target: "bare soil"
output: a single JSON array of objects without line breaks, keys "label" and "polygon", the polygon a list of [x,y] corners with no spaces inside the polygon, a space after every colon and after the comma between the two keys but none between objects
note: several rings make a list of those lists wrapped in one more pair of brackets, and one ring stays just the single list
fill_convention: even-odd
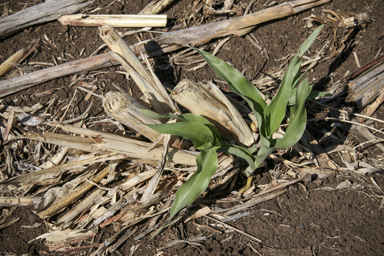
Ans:
[{"label": "bare soil", "polygon": [[[289,187],[289,191],[279,197],[257,205],[251,210],[252,215],[226,223],[263,241],[256,243],[243,234],[218,226],[210,229],[202,228],[212,221],[204,218],[185,223],[181,222],[167,229],[152,240],[147,236],[139,240],[134,240],[138,232],[111,255],[129,255],[134,248],[134,255],[381,255],[384,250],[384,216],[382,207],[384,180],[382,171],[367,175],[356,175],[334,170],[334,174],[326,178],[300,183]],[[382,0],[335,0],[330,3],[290,17],[260,25],[252,32],[268,54],[269,58],[244,37],[232,36],[220,50],[217,56],[230,63],[251,80],[279,69],[289,54],[294,54],[312,30],[306,27],[305,19],[312,14],[319,15],[323,9],[342,12],[349,15],[366,12],[371,20],[366,26],[357,27],[348,40],[352,45],[339,56],[321,60],[309,73],[310,79],[316,79],[316,90],[325,90],[344,77],[347,71],[353,71],[358,68],[354,56],[355,52],[362,66],[384,53],[384,6]],[[26,62],[60,63],[88,57],[104,42],[98,37],[98,28],[66,27],[56,21],[24,30],[0,42],[0,63],[22,47],[28,46],[33,40],[40,39],[40,45],[35,53],[28,58]],[[61,255],[49,252],[42,241],[28,242],[47,231],[43,221],[33,214],[33,209],[20,207],[10,216],[20,218],[16,223],[0,230],[0,253],[19,255]],[[31,106],[38,102],[45,104],[55,96],[58,100],[52,111],[52,119],[61,117],[68,100],[72,99],[76,88],[68,86],[74,77],[70,76],[46,82],[0,100],[1,104],[17,106]],[[154,66],[156,73],[165,86],[172,88],[180,81],[187,78],[199,82],[216,79],[214,73],[207,67],[194,71],[188,71],[193,65],[188,66],[168,63],[170,55],[155,59]],[[348,125],[339,122],[334,130],[332,121],[309,122],[308,129],[315,138],[320,140],[326,131],[331,131],[339,140],[331,138],[322,141],[320,145],[324,148],[345,143],[355,146],[365,140],[350,133]],[[92,73],[99,88],[95,93],[102,94],[116,90],[112,82],[131,92],[138,101],[141,96],[133,81],[127,80],[123,74],[115,72],[121,68],[113,67]],[[114,14],[137,14],[151,1],[105,0],[95,0],[90,10],[100,7],[95,13]],[[176,0],[166,11],[172,25],[181,28],[197,25],[195,19],[186,24],[185,19],[191,12],[191,0]],[[266,184],[284,174],[285,169],[271,159],[255,174],[254,185]],[[70,119],[83,113],[91,103],[84,100],[86,92],[78,91],[66,118]],[[333,36],[340,38],[341,35],[334,35],[332,28],[328,25],[311,49],[318,50]],[[93,244],[101,244],[115,232],[114,227],[108,226],[100,229]],[[360,152],[366,159],[378,159],[383,153],[373,145]],[[252,6],[252,13],[283,1],[259,0]],[[333,107],[358,110],[342,96],[332,101]],[[225,191],[214,191],[206,196],[213,202],[207,206],[227,207],[225,203],[215,203]],[[184,240],[203,236],[207,239],[194,243],[183,243],[167,248],[162,248],[165,244],[178,240]],[[0,0],[0,11],[6,2],[14,13],[24,6],[17,0]],[[105,115],[100,101],[96,99],[89,116],[98,117]],[[156,35],[144,34],[125,37],[126,43],[131,44]],[[107,132],[117,132],[116,125],[102,124],[91,128]],[[330,114],[312,106],[309,112],[309,118]],[[95,250],[97,246],[73,252],[72,255],[88,255]],[[53,88],[58,89],[46,97],[36,97],[36,93],[44,92]],[[344,167],[337,152],[328,156],[335,162]],[[353,186],[343,189],[336,189],[338,185],[349,180]],[[206,45],[206,51],[212,52],[218,41],[214,41]],[[384,119],[384,109],[380,108],[375,114],[378,119]],[[234,189],[244,186],[245,180],[239,177]],[[234,3],[246,7],[250,0],[241,0]],[[218,17],[208,17],[203,23],[212,21]],[[381,129],[383,124],[374,123],[376,128]],[[337,49],[336,40],[331,47]],[[118,29],[123,33],[130,29]],[[144,230],[145,223],[138,227]],[[2,162],[1,171],[6,170]],[[224,16],[217,19],[226,19],[230,17]],[[42,225],[32,227],[36,222]],[[12,208],[4,206],[1,210]],[[44,39],[45,34],[50,41]]]}]

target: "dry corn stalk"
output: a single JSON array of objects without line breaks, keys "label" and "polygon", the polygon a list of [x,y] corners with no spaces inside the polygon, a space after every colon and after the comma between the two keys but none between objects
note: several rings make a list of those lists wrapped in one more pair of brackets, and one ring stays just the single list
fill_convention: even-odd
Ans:
[{"label": "dry corn stalk", "polygon": [[235,140],[244,145],[250,146],[254,141],[252,133],[249,127],[244,120],[239,112],[220,90],[212,83],[206,84],[200,83],[198,84],[189,80],[182,80],[174,89],[174,93],[172,94],[172,98],[181,105],[188,109],[192,113],[201,115],[212,121],[222,134],[228,139]]},{"label": "dry corn stalk", "polygon": [[102,54],[97,56],[86,59],[83,59],[61,64],[61,65],[43,69],[20,76],[0,81],[0,98],[4,97],[22,90],[24,90],[33,86],[59,77],[66,76],[88,70],[100,69],[101,67],[111,66],[110,62],[110,56],[107,54]]},{"label": "dry corn stalk", "polygon": [[[100,30],[100,36],[111,49],[110,55],[121,64],[129,73],[139,87],[148,101],[158,113],[163,114],[170,113],[168,112],[178,113],[179,111],[171,99],[163,86],[151,68],[145,56],[142,53],[141,56],[146,62],[150,71],[148,72],[137,57],[123,40],[111,26],[103,26]],[[114,114],[114,118],[122,122],[127,124],[131,127],[134,125],[137,131],[138,131],[151,140],[155,141],[164,137],[144,124],[156,123],[155,122],[141,114],[139,109],[131,104],[128,107],[128,101],[122,109]],[[169,155],[168,152],[170,135],[165,135],[163,143],[164,145],[162,156],[159,162],[159,169],[155,177],[151,180],[150,185],[143,195],[143,199],[147,199],[153,192],[159,180],[166,161]],[[107,110],[108,105],[104,104],[104,107],[107,113],[112,113],[108,108]],[[139,124],[134,124],[131,120],[139,121]],[[121,96],[120,99],[125,100]]]},{"label": "dry corn stalk", "polygon": [[159,87],[157,77],[152,73],[148,72],[137,57],[125,42],[111,26],[106,25],[100,28],[100,36],[107,45],[108,45],[112,52],[111,56],[121,64],[129,73],[141,90],[146,98],[153,107],[157,113],[164,114],[171,112],[174,112],[169,97],[164,88]]},{"label": "dry corn stalk", "polygon": [[[267,21],[284,17],[330,2],[330,0],[323,0],[319,1],[311,0],[302,0],[281,4],[253,14],[251,18],[244,16],[252,21],[239,27],[229,27],[233,19],[217,22],[180,30],[164,34],[153,40],[147,40],[139,42],[132,46],[135,53],[139,55],[141,50],[147,57],[152,57],[175,51],[181,48],[180,44],[201,45],[209,41],[214,38],[218,38],[232,34],[243,35],[246,31],[245,27],[251,27],[261,23]],[[0,98],[31,87],[49,80],[73,74],[115,65],[117,65],[117,62],[110,63],[111,57],[107,54],[100,54],[100,55],[87,58],[66,63],[56,66],[33,72],[14,78],[0,81]],[[280,9],[289,10],[277,15],[272,15],[272,12],[278,13]],[[266,17],[263,15],[271,13]],[[230,28],[232,31],[225,31]],[[243,22],[236,22],[240,24]]]},{"label": "dry corn stalk", "polygon": [[98,156],[87,159],[59,165],[33,172],[30,172],[4,181],[0,183],[0,185],[17,185],[18,189],[20,190],[24,189],[25,191],[27,187],[35,185],[48,185],[53,184],[65,173],[75,173],[84,170],[84,166],[98,163],[126,158],[126,156],[122,154],[106,154]]},{"label": "dry corn stalk", "polygon": [[[47,122],[48,125],[58,127],[67,132],[88,136],[88,138],[58,134],[47,133],[39,134],[31,134],[29,133],[23,136],[24,138],[31,139],[54,144],[66,147],[79,149],[84,151],[100,153],[101,152],[125,154],[127,159],[150,160],[158,161],[162,159],[163,147],[156,147],[149,150],[153,144],[124,137],[117,135],[94,131],[89,129],[81,128],[72,125],[55,122]],[[196,157],[199,153],[198,152],[178,149],[170,148],[166,158],[168,163],[180,164],[190,166],[196,166]],[[225,168],[233,162],[233,157],[229,155],[225,155],[219,164],[220,168]]]},{"label": "dry corn stalk", "polygon": [[0,197],[0,205],[1,207],[12,206],[31,206],[35,207],[40,203],[41,199],[41,197]]},{"label": "dry corn stalk", "polygon": [[129,127],[140,133],[151,141],[155,141],[161,134],[158,132],[150,128],[146,124],[161,124],[161,122],[157,120],[152,119],[142,114],[143,113],[139,110],[144,108],[138,103],[129,95],[124,93],[116,92],[108,92],[105,96],[103,100],[103,106],[106,112],[109,116],[114,118]]},{"label": "dry corn stalk", "polygon": [[112,15],[96,15],[78,14],[73,15],[64,15],[58,19],[63,25],[78,26],[98,26],[109,25],[113,27],[165,27],[167,22],[167,15]]},{"label": "dry corn stalk", "polygon": [[14,67],[10,64],[12,63],[16,63],[24,56],[25,50],[26,49],[22,49],[18,51],[11,56],[0,65],[0,77],[1,77],[7,73],[7,72],[13,68]]},{"label": "dry corn stalk", "polygon": [[91,182],[87,182],[87,179],[92,181],[94,183],[99,183],[104,177],[108,175],[109,167],[102,164],[98,164],[98,166],[91,166],[90,170],[85,173],[66,183],[61,187],[54,187],[47,191],[44,195],[40,202],[39,207],[40,211],[37,212],[37,214],[40,218],[45,219],[51,216],[75,201],[88,191],[94,186]]},{"label": "dry corn stalk", "polygon": [[8,36],[16,32],[33,26],[42,23],[44,23],[55,20],[64,14],[70,14],[75,13],[88,6],[94,2],[90,1],[84,2],[84,0],[50,0],[33,6],[22,10],[6,17],[0,19],[0,39],[6,38]]},{"label": "dry corn stalk", "polygon": [[[105,133],[97,133],[97,135],[92,135],[93,138],[86,138],[57,134],[47,133],[40,134],[27,134],[25,138],[36,140],[66,147],[79,149],[86,152],[103,153],[115,152],[118,153],[126,154],[128,159],[159,161],[162,159],[163,148],[155,148],[149,151],[152,144],[119,136],[115,138],[111,138]],[[187,165],[188,166],[196,166],[195,160],[198,152],[187,151],[171,148],[167,157],[167,162],[171,163]]]},{"label": "dry corn stalk", "polygon": [[146,6],[140,13],[142,15],[148,15],[157,14],[164,10],[165,8],[171,4],[174,0],[155,0],[146,5],[148,6]]},{"label": "dry corn stalk", "polygon": [[257,25],[271,20],[284,18],[303,11],[308,10],[317,6],[330,2],[332,0],[297,0],[295,1],[285,2],[281,4],[250,14],[239,17],[217,22],[206,24],[185,29],[162,34],[155,40],[160,44],[177,44],[187,46],[192,46],[201,45],[208,42],[214,38],[223,37],[234,34],[238,36],[242,36],[250,32]]},{"label": "dry corn stalk", "polygon": [[382,56],[364,66],[346,78],[345,80],[348,81],[351,77],[355,76],[354,80],[349,81],[348,86],[349,90],[349,94],[347,100],[351,102],[355,102],[358,106],[360,108],[364,107],[376,98],[384,88],[384,57]]},{"label": "dry corn stalk", "polygon": [[140,61],[125,42],[116,31],[113,27],[106,25],[99,28],[100,32],[99,35],[102,40],[107,44],[110,50],[118,54],[123,57],[125,61],[129,62],[133,69],[148,82],[152,84],[153,80],[149,73],[143,66]]}]

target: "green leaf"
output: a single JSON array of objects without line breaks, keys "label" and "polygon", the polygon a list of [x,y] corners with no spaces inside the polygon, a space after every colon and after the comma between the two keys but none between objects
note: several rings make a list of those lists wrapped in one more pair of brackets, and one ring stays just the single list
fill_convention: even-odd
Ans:
[{"label": "green leaf", "polygon": [[247,151],[251,153],[252,154],[254,154],[257,150],[257,148],[255,147],[250,147],[246,149],[248,150]]},{"label": "green leaf", "polygon": [[264,114],[266,122],[266,126],[264,132],[265,132],[265,136],[269,136],[273,134],[277,129],[281,123],[285,116],[286,109],[290,98],[292,88],[294,88],[295,82],[297,82],[300,77],[301,59],[295,56],[289,65],[283,78],[281,86],[278,92],[275,96],[270,104],[265,109]]},{"label": "green leaf", "polygon": [[201,193],[205,191],[209,184],[210,180],[212,176],[216,171],[218,167],[218,160],[216,150],[220,147],[216,146],[202,151],[196,158],[197,167],[197,171],[192,175],[190,179],[181,186],[178,190],[174,201],[171,207],[170,214],[170,220],[182,209],[194,201]]},{"label": "green leaf", "polygon": [[188,114],[179,115],[182,116],[186,120],[196,122],[204,125],[211,130],[211,131],[215,138],[221,141],[221,137],[219,132],[214,125],[207,120],[207,119],[200,115],[191,113],[186,113]]},{"label": "green leaf", "polygon": [[316,39],[318,35],[323,27],[323,25],[315,30],[303,43],[301,46],[297,56],[295,56],[288,67],[283,79],[281,86],[278,92],[275,96],[272,101],[265,109],[264,114],[264,118],[267,125],[264,132],[267,136],[273,134],[277,129],[281,123],[284,118],[285,114],[286,107],[289,101],[291,104],[293,101],[291,97],[292,96],[291,92],[296,86],[304,74],[301,75],[300,71],[301,67],[301,58],[313,43]]},{"label": "green leaf", "polygon": [[307,51],[312,44],[313,44],[317,37],[320,32],[324,26],[325,25],[322,25],[320,26],[314,30],[314,31],[303,43],[300,48],[299,53],[298,53],[301,58]]},{"label": "green leaf", "polygon": [[255,169],[256,169],[255,163],[255,157],[253,156],[251,151],[250,151],[246,148],[240,146],[232,145],[222,145],[219,149],[218,151],[234,155],[243,159],[249,164],[250,168]]},{"label": "green leaf", "polygon": [[261,146],[255,158],[253,168],[250,167],[243,171],[243,174],[247,177],[251,176],[252,174],[263,161],[274,151],[274,148],[271,147]]},{"label": "green leaf", "polygon": [[[297,89],[297,85],[298,85],[300,81],[304,76],[307,72],[306,70],[304,73],[300,75],[300,72],[297,72],[297,75],[292,85],[292,89]],[[301,66],[301,58],[300,60],[300,68]]]},{"label": "green leaf", "polygon": [[202,55],[207,62],[215,73],[222,79],[226,80],[231,90],[245,99],[251,108],[255,115],[258,123],[259,127],[261,127],[262,121],[262,115],[266,106],[265,100],[257,88],[248,80],[237,70],[224,61],[208,53],[195,48],[194,48],[198,53]]},{"label": "green leaf", "polygon": [[200,150],[205,149],[211,148],[215,143],[215,138],[210,129],[206,126],[202,124],[195,122],[189,121],[184,122],[166,124],[152,125],[147,124],[147,126],[151,127],[152,129],[161,133],[181,136],[181,137],[192,140],[196,148]]},{"label": "green leaf", "polygon": [[276,148],[270,147],[261,147],[256,156],[255,160],[255,164],[257,167],[272,153],[275,149]]},{"label": "green leaf", "polygon": [[315,91],[311,91],[309,94],[308,98],[313,99],[319,97],[328,97],[333,95],[326,91],[325,92]]},{"label": "green leaf", "polygon": [[[307,98],[310,99],[314,99],[320,97],[328,97],[332,96],[332,94],[326,91],[324,92],[318,91],[314,91],[310,90],[310,92]],[[296,98],[297,88],[294,88],[291,92],[289,101],[288,105],[291,106],[295,105],[296,103]],[[312,88],[313,83],[312,85],[312,82],[310,86]]]},{"label": "green leaf", "polygon": [[310,88],[307,77],[299,86],[297,91],[296,98],[296,105],[291,108],[290,121],[286,131],[284,137],[276,140],[275,148],[286,148],[291,146],[298,142],[302,136],[304,132],[306,125],[307,117],[305,107],[305,101],[309,93]]},{"label": "green leaf", "polygon": [[236,69],[231,66],[226,62],[208,53],[195,48],[196,51],[201,54],[216,74],[221,78],[227,81],[232,91],[242,96],[245,96],[252,100],[257,104],[254,105],[260,105],[256,108],[260,108],[260,113],[262,113],[262,109],[267,105],[266,104],[261,94],[255,86],[248,80]]},{"label": "green leaf", "polygon": [[[152,111],[145,109],[141,109],[141,112],[147,116],[148,117],[155,119],[176,118],[184,122],[189,121],[191,121],[205,125],[206,127],[210,129],[215,138],[221,141],[221,137],[220,134],[214,125],[211,123],[205,118],[204,117],[197,114],[190,113],[178,115],[175,115],[171,113],[169,113],[165,115],[160,115]],[[176,135],[178,134],[174,134],[172,135]],[[183,135],[178,135],[181,136]]]},{"label": "green leaf", "polygon": [[268,137],[269,138],[262,136],[260,136],[260,148],[263,147],[271,147],[272,136]]},{"label": "green leaf", "polygon": [[290,93],[290,97],[288,103],[289,106],[292,106],[296,104],[296,96],[298,88],[293,88]]}]

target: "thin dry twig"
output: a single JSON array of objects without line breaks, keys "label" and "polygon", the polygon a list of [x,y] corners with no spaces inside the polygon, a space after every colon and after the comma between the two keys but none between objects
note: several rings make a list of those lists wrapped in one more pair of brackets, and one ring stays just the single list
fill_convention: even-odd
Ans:
[{"label": "thin dry twig", "polygon": [[312,99],[310,99],[308,100],[316,104],[324,107],[330,109],[337,111],[341,113],[349,115],[353,115],[357,117],[359,117],[363,119],[367,119],[382,123],[384,123],[384,120],[379,119],[369,116],[360,114],[347,111],[334,108],[318,102]]},{"label": "thin dry twig", "polygon": [[263,243],[262,240],[259,239],[247,233],[229,225],[214,218],[209,216],[204,216],[204,217],[219,223],[227,228],[235,231],[243,235],[244,235],[249,238],[253,241],[260,243]]},{"label": "thin dry twig", "polygon": [[325,118],[320,118],[308,119],[307,121],[313,122],[320,121],[335,121],[347,123],[352,124],[366,128],[382,134],[384,134],[384,132],[380,130],[370,126],[363,124],[360,123],[356,121],[351,121],[343,119],[331,117],[323,117]]}]

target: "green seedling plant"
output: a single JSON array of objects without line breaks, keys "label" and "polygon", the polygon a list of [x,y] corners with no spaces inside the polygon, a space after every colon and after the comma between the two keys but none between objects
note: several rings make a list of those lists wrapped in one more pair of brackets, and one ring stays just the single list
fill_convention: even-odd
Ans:
[{"label": "green seedling plant", "polygon": [[[283,78],[279,90],[268,105],[258,89],[237,70],[224,61],[206,52],[195,49],[207,62],[215,73],[222,79],[226,80],[231,90],[243,98],[248,104],[256,118],[260,137],[257,149],[255,145],[248,148],[227,143],[222,140],[216,127],[205,118],[199,115],[189,113],[178,115],[169,114],[165,115],[159,115],[147,109],[142,112],[152,118],[177,118],[182,122],[153,125],[147,125],[156,131],[166,134],[178,135],[193,142],[195,147],[201,153],[196,157],[197,171],[178,190],[174,201],[171,207],[169,221],[181,210],[195,200],[208,186],[212,175],[217,171],[218,165],[217,152],[225,152],[242,158],[247,162],[248,166],[243,173],[246,177],[250,177],[260,164],[276,149],[282,149],[290,147],[299,141],[305,130],[307,119],[305,104],[306,98],[324,95],[320,93],[311,93],[312,85],[308,82],[308,78],[302,79],[305,73],[301,74],[301,59],[318,36],[323,26],[320,26],[305,40],[289,65]],[[289,123],[282,138],[274,139],[273,135],[283,122],[288,106],[290,111]]]}]

